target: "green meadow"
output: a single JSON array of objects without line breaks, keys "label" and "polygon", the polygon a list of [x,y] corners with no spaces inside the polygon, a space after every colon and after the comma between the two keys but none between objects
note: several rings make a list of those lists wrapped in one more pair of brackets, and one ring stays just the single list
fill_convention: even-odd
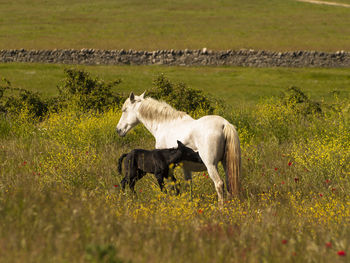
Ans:
[{"label": "green meadow", "polygon": [[[70,48],[127,49],[149,50],[164,49],[200,49],[204,47],[221,50],[246,48],[285,51],[283,50],[310,50],[327,51],[350,50],[350,8],[312,4],[290,0],[218,0],[214,1],[206,0],[192,0],[168,1],[152,0],[148,1],[138,0],[69,1],[65,0],[50,1],[42,0],[22,0],[10,1],[0,0],[0,49],[13,49],[17,48],[38,49]],[[350,3],[344,0],[343,3]]]}]

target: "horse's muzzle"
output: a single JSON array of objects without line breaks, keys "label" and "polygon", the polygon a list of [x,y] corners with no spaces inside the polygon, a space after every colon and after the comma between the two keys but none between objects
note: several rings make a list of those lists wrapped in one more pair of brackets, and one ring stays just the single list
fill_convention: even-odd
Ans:
[{"label": "horse's muzzle", "polygon": [[121,129],[118,129],[117,127],[116,132],[117,132],[119,136],[124,137],[126,133]]}]

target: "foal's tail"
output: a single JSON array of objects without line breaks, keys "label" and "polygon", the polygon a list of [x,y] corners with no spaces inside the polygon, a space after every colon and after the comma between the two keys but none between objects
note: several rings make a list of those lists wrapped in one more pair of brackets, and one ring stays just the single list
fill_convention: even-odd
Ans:
[{"label": "foal's tail", "polygon": [[225,138],[225,157],[224,155],[225,160],[224,162],[226,165],[225,169],[227,185],[228,190],[231,195],[238,195],[239,191],[239,185],[241,170],[241,154],[240,143],[237,131],[233,125],[229,123],[226,123],[223,130]]},{"label": "foal's tail", "polygon": [[127,156],[127,152],[126,154],[124,154],[119,158],[118,163],[118,170],[119,174],[122,174],[122,163],[123,159]]}]

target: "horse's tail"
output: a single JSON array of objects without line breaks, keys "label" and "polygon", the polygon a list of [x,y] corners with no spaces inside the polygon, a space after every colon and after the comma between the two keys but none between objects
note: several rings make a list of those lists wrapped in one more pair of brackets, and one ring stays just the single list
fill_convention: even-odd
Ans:
[{"label": "horse's tail", "polygon": [[125,153],[127,154],[124,154],[119,158],[118,163],[118,170],[119,174],[122,174],[122,163],[123,159],[129,154]]},{"label": "horse's tail", "polygon": [[225,170],[226,175],[226,179],[228,192],[232,195],[238,195],[239,191],[240,184],[241,164],[241,154],[240,143],[238,133],[233,125],[229,123],[226,123],[223,130],[225,138],[225,157],[224,155],[225,160],[226,172]]}]

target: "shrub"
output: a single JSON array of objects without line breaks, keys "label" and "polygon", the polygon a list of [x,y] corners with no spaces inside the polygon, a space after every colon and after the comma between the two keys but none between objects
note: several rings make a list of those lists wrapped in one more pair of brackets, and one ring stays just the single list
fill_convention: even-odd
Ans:
[{"label": "shrub", "polygon": [[66,76],[62,83],[58,87],[59,95],[57,99],[52,102],[55,109],[66,107],[73,104],[81,110],[86,111],[92,110],[101,111],[118,106],[124,101],[126,97],[112,91],[112,89],[122,82],[120,79],[107,83],[97,78],[92,78],[89,73],[83,70],[65,69],[64,71]]},{"label": "shrub", "polygon": [[5,82],[5,85],[0,85],[0,111],[7,113],[19,114],[24,108],[29,111],[29,115],[32,115],[37,118],[42,118],[48,111],[48,103],[43,99],[39,93],[30,91],[25,89],[17,88],[13,88],[9,80],[3,79],[3,82]]},{"label": "shrub", "polygon": [[184,83],[178,83],[174,84],[162,74],[155,79],[153,83],[154,87],[151,91],[147,92],[147,95],[159,100],[160,99],[165,101],[178,110],[184,111],[188,113],[194,112],[200,109],[209,114],[213,114],[216,109],[221,105],[222,107],[223,103],[222,102],[204,93],[203,91],[187,87]]},{"label": "shrub", "polygon": [[312,114],[320,114],[323,112],[321,106],[321,104],[312,100],[300,89],[296,87],[293,86],[289,88],[283,93],[282,102],[286,105],[290,105],[295,112],[299,114],[307,115]]}]

